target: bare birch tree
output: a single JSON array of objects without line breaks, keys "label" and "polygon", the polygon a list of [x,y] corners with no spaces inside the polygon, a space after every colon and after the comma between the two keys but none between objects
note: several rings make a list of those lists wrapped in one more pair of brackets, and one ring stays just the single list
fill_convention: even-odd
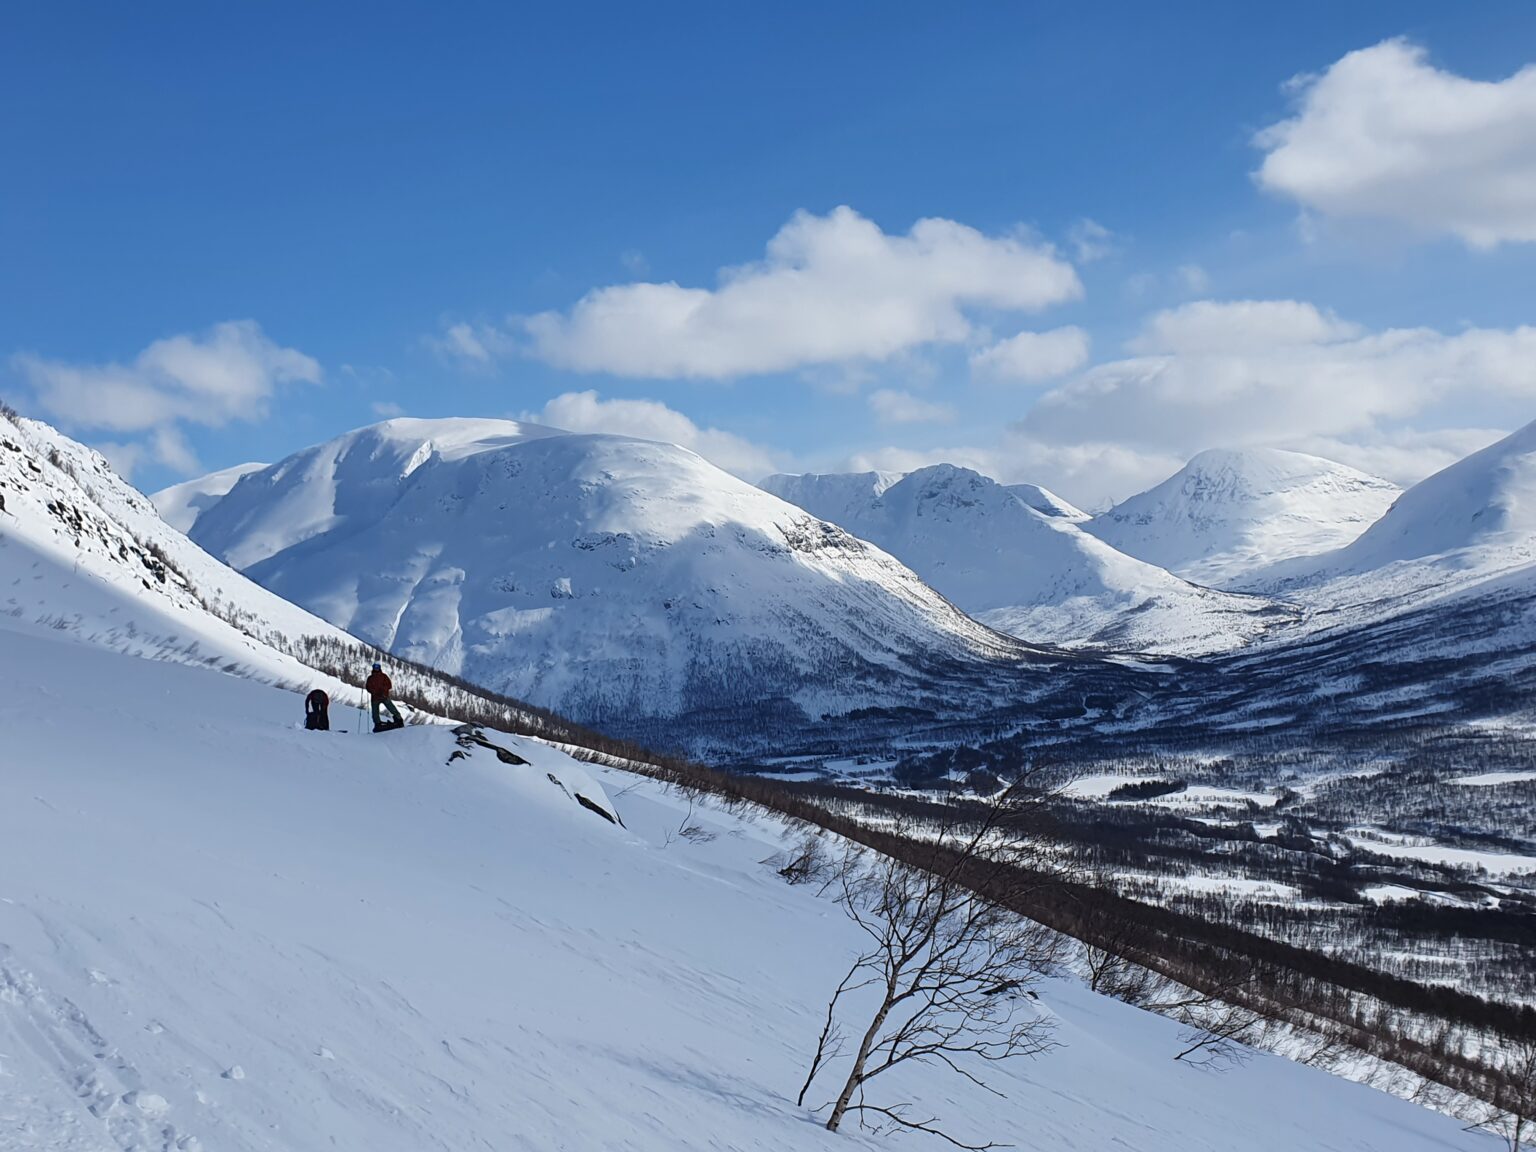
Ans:
[{"label": "bare birch tree", "polygon": [[[866,1092],[874,1079],[909,1062],[942,1067],[1000,1096],[980,1075],[986,1064],[1043,1053],[1052,1046],[1050,1024],[1032,1008],[1030,986],[1059,955],[1059,935],[1003,907],[1009,895],[1045,882],[1054,869],[1025,820],[1034,806],[1016,787],[962,824],[960,815],[948,816],[940,827],[913,825],[900,829],[906,841],[931,846],[931,867],[921,869],[875,852],[839,870],[839,903],[869,940],[828,1001],[824,1025],[798,1102],[802,1105],[815,1079],[853,1050],[850,1062],[825,1126],[835,1132],[850,1112],[875,1131],[912,1130],[934,1134],[962,1149],[998,1148],[996,1143],[966,1144],[938,1128],[939,1119],[915,1112],[911,1103],[873,1101]],[[843,1018],[860,1011],[857,1027]]]}]

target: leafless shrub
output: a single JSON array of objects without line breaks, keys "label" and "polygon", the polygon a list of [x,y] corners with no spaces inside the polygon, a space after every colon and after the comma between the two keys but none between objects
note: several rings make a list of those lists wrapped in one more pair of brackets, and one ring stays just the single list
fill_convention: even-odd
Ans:
[{"label": "leafless shrub", "polygon": [[1023,793],[1009,790],[969,824],[957,814],[938,827],[908,828],[904,833],[931,846],[931,865],[923,868],[880,854],[839,870],[838,902],[870,941],[835,988],[798,1102],[802,1104],[817,1076],[847,1054],[850,1036],[843,1023],[844,1013],[861,1012],[856,1049],[825,1126],[836,1132],[848,1112],[857,1113],[862,1127],[879,1132],[907,1130],[931,1133],[964,1150],[996,1148],[996,1142],[967,1144],[940,1129],[938,1118],[921,1115],[908,1102],[879,1103],[867,1098],[867,1088],[880,1074],[910,1062],[944,1067],[985,1090],[1001,1095],[977,1073],[985,1064],[1041,1054],[1052,1047],[1050,1023],[1030,1007],[1029,987],[1059,956],[1060,936],[976,893],[1038,883],[1046,858],[1020,818],[1030,807]]}]

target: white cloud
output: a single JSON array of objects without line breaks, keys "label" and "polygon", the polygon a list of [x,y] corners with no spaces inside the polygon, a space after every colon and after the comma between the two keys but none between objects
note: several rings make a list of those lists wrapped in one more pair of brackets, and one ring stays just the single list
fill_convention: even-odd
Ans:
[{"label": "white cloud", "polygon": [[429,345],[448,359],[483,367],[490,365],[505,339],[500,333],[486,325],[477,326],[466,322],[458,322],[447,327],[441,336],[428,339]]},{"label": "white cloud", "polygon": [[1282,301],[1203,301],[1153,314],[1130,345],[1132,356],[1098,365],[1053,389],[991,443],[925,448],[882,448],[859,453],[849,466],[903,470],[942,460],[968,466],[1005,481],[1040,483],[1083,507],[1094,510],[1162,481],[1202,448],[1268,446],[1310,452],[1409,485],[1528,421],[1536,408],[1536,327],[1466,330],[1448,334],[1425,328],[1372,331],[1302,301]]},{"label": "white cloud", "polygon": [[1044,332],[1024,332],[972,354],[970,364],[973,371],[982,376],[1002,380],[1036,382],[1062,376],[1081,368],[1089,359],[1089,336],[1083,329],[1076,327],[1064,327]]},{"label": "white cloud", "polygon": [[520,419],[583,433],[608,433],[673,443],[689,449],[718,466],[753,482],[779,469],[777,454],[736,435],[716,428],[702,428],[685,415],[657,401],[630,399],[602,400],[594,390],[561,394],[547,402],[541,411],[523,414]]},{"label": "white cloud", "polygon": [[1084,217],[1075,222],[1068,231],[1067,238],[1072,247],[1075,258],[1081,263],[1091,262],[1111,254],[1114,250],[1114,233],[1106,227],[1091,219]]},{"label": "white cloud", "polygon": [[1303,438],[1286,446],[1340,462],[1407,487],[1504,437],[1508,429],[1452,428],[1428,431],[1399,429],[1351,440],[1328,437]]},{"label": "white cloud", "polygon": [[405,409],[398,403],[391,401],[378,401],[370,405],[371,412],[382,419],[394,419],[405,415]]},{"label": "white cloud", "polygon": [[1132,351],[1148,353],[1210,354],[1312,345],[1345,340],[1359,334],[1361,329],[1319,309],[1310,303],[1286,300],[1236,301],[1205,301],[1194,302],[1154,314],[1130,345]]},{"label": "white cloud", "polygon": [[1256,444],[1293,445],[1321,436],[1363,442],[1432,408],[1453,402],[1461,409],[1476,400],[1513,410],[1536,400],[1536,328],[1472,329],[1450,335],[1426,328],[1367,331],[1304,303],[1289,301],[1201,302],[1155,315],[1131,346],[1138,356],[1099,365],[1042,398],[1024,418],[1023,429],[1047,443],[1110,442],[1188,454],[1206,447]]},{"label": "white cloud", "polygon": [[[1015,236],[989,236],[955,221],[934,218],[919,220],[906,235],[891,235],[847,206],[821,216],[799,212],[769,242],[764,260],[720,272],[718,288],[687,288],[674,283],[633,283],[593,289],[566,313],[546,312],[516,322],[517,340],[527,354],[563,369],[650,378],[726,378],[864,361],[885,361],[926,344],[959,344],[973,337],[972,309],[1031,312],[1082,296],[1076,270],[1049,247]],[[456,324],[440,344],[474,362],[497,353],[484,332]]]},{"label": "white cloud", "polygon": [[253,320],[218,323],[204,335],[176,335],[150,344],[128,364],[76,364],[25,353],[14,356],[11,363],[30,387],[40,407],[70,428],[147,435],[146,445],[115,443],[107,445],[128,470],[148,455],[178,472],[196,471],[198,464],[185,439],[184,425],[219,427],[236,420],[249,421],[265,418],[270,399],[279,385],[298,382],[319,383],[323,373],[317,361],[293,348],[285,348],[268,339]]},{"label": "white cloud", "polygon": [[1496,82],[1473,80],[1433,67],[1422,48],[1402,40],[1390,40],[1346,55],[1321,74],[1292,81],[1299,105],[1296,116],[1258,132],[1254,142],[1267,153],[1255,176],[1261,186],[1326,215],[1385,218],[1426,233],[1452,233],[1476,248],[1490,248],[1504,242],[1536,242],[1536,65]]},{"label": "white cloud", "polygon": [[950,406],[925,400],[905,391],[890,389],[878,389],[870,394],[867,399],[868,405],[881,424],[928,423],[946,423],[955,420],[955,411]]}]

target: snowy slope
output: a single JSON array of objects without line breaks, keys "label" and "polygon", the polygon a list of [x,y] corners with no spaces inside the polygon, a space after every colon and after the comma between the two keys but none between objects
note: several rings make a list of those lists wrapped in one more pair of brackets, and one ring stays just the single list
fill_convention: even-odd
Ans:
[{"label": "snowy slope", "polygon": [[[1485,590],[1502,602],[1526,589],[1536,594],[1536,426],[1536,422],[1425,479],[1404,493],[1380,519],[1352,543],[1327,553],[1274,564],[1248,575],[1252,586],[1273,590],[1309,608],[1313,624],[1338,628],[1374,621],[1396,613],[1454,599],[1458,610]],[[1536,641],[1526,630],[1512,625],[1504,645],[1517,650]]]},{"label": "snowy slope", "polygon": [[245,474],[262,469],[266,465],[259,463],[245,463],[211,473],[201,477],[168,487],[152,494],[150,499],[164,521],[185,534],[201,512],[224,496]]},{"label": "snowy slope", "polygon": [[1482,568],[1507,568],[1536,559],[1536,426],[1535,422],[1429,477],[1404,493],[1388,511],[1353,543],[1327,556],[1316,557],[1310,566],[1314,571],[1366,572],[1396,563],[1446,557],[1453,565]]},{"label": "snowy slope", "polygon": [[1210,450],[1199,454],[1170,479],[1090,520],[1084,529],[1114,547],[1201,585],[1241,587],[1247,573],[1281,560],[1324,552],[1349,543],[1382,515],[1401,491],[1394,484],[1337,463],[1300,453],[1271,449],[1247,449],[1240,451]]},{"label": "snowy slope", "polygon": [[811,715],[915,700],[942,689],[942,664],[982,674],[1031,655],[1029,649],[965,617],[889,555],[714,467],[683,448],[616,436],[574,435],[503,421],[390,421],[304,451],[244,478],[194,523],[192,537],[273,591],[378,646],[588,722],[621,726],[627,719],[740,708],[757,714],[778,700]]},{"label": "snowy slope", "polygon": [[[0,617],[0,723],[6,738],[0,782],[0,1149],[10,1152],[462,1152],[467,1149],[659,1152],[891,1148],[852,1127],[833,1137],[793,1103],[826,999],[859,940],[856,930],[812,886],[786,887],[763,862],[782,842],[778,826],[709,810],[685,816],[686,802],[647,781],[591,770],[529,741],[508,741],[531,765],[504,765],[479,749],[459,761],[447,730],[421,727],[379,738],[294,731],[291,695],[203,670],[133,659],[75,644],[21,620]],[[880,1090],[948,1120],[959,1136],[1043,1149],[1121,1148],[1158,1152],[1494,1152],[1496,1141],[1410,1103],[1264,1054],[1218,1078],[1176,1061],[1178,1026],[1056,980],[1041,985],[1038,1010],[1056,1021],[1058,1049],[1036,1060],[988,1071],[1003,1097],[917,1066],[890,1073]],[[607,787],[627,827],[615,826],[568,802],[568,789]],[[95,700],[96,724],[80,725],[76,700]],[[678,838],[689,818],[714,840]],[[942,1146],[914,1136],[901,1147]]]},{"label": "snowy slope", "polygon": [[786,501],[810,512],[821,519],[846,527],[846,521],[857,517],[873,501],[905,476],[904,472],[868,471],[859,473],[834,473],[774,474],[761,481],[759,487]]},{"label": "snowy slope", "polygon": [[884,486],[864,483],[869,474],[845,476],[770,477],[763,486],[892,553],[956,605],[997,628],[1033,641],[1185,654],[1225,651],[1247,641],[1284,616],[1265,600],[1199,589],[1160,569],[1117,551],[1077,527],[1081,513],[1035,486],[1005,486],[968,469],[945,464],[922,468]]},{"label": "snowy slope", "polygon": [[1091,519],[1090,515],[1071,504],[1050,490],[1037,485],[1026,483],[1018,483],[1004,486],[1008,492],[1036,511],[1048,516],[1066,519],[1078,523]]},{"label": "snowy slope", "polygon": [[294,639],[308,635],[347,639],[341,631],[263,589],[215,559],[162,521],[149,501],[119,478],[102,457],[41,422],[0,415],[0,615],[45,624],[65,634],[122,651],[219,666],[268,679],[310,678],[310,670],[266,641],[272,632]]}]

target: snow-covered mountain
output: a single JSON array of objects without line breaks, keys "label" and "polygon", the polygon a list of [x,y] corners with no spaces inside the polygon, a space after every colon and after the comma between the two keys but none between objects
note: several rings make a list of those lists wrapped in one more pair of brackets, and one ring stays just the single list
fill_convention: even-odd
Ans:
[{"label": "snow-covered mountain", "polygon": [[119,478],[102,457],[41,422],[0,413],[0,613],[10,618],[45,623],[58,632],[124,652],[233,668],[265,679],[308,679],[310,670],[266,639],[275,635],[297,639],[310,636],[351,643],[344,633],[262,588],[213,558],[161,520],[151,502]]},{"label": "snow-covered mountain", "polygon": [[1429,477],[1402,494],[1390,509],[1354,542],[1328,556],[1317,556],[1310,566],[1319,571],[1366,572],[1396,563],[1444,557],[1448,567],[1507,568],[1536,559],[1536,426],[1535,422]]},{"label": "snow-covered mountain", "polygon": [[1455,596],[1464,602],[1486,584],[1504,599],[1527,585],[1536,593],[1536,422],[1414,485],[1373,525],[1348,545],[1325,553],[1274,564],[1250,574],[1250,585],[1273,589],[1312,608],[1317,618],[1332,624],[1360,622]]},{"label": "snow-covered mountain", "polygon": [[[528,763],[512,765],[432,724],[377,738],[294,730],[294,695],[231,676],[100,651],[27,619],[0,616],[3,747],[0,804],[0,1147],[17,1152],[415,1152],[479,1148],[629,1152],[834,1152],[889,1147],[851,1122],[836,1136],[794,1102],[832,989],[865,938],[814,885],[786,886],[768,862],[789,844],[782,822],[692,801],[647,778],[583,765],[536,741],[497,738]],[[970,1143],[1027,1137],[1037,1148],[1114,1147],[1150,1152],[1491,1152],[1500,1143],[1447,1116],[1273,1055],[1258,1054],[1218,1079],[1172,1058],[1185,1047],[1181,1025],[1100,996],[1065,976],[1043,981],[1018,1009],[1053,1021],[1056,1047],[1034,1060],[981,1067],[997,1095],[929,1066],[900,1065],[871,1085],[871,1101],[905,1100]],[[616,804],[623,827],[597,818],[568,800],[571,788]],[[72,593],[59,589],[54,611],[75,613]]]},{"label": "snow-covered mountain", "polygon": [[892,553],[956,605],[997,628],[1033,641],[1189,654],[1223,651],[1240,645],[1286,617],[1285,611],[1258,597],[1230,595],[1194,586],[1159,568],[1119,552],[1077,527],[1082,514],[1045,490],[1029,485],[1004,486],[971,470],[945,464],[922,468],[894,481],[879,474],[769,477],[762,486]]},{"label": "snow-covered mountain", "polygon": [[251,462],[230,467],[160,490],[149,497],[164,521],[184,534],[203,511],[225,495],[242,476],[265,467],[262,463]]},{"label": "snow-covered mountain", "polygon": [[1173,477],[1086,522],[1084,529],[1117,549],[1200,584],[1216,587],[1242,587],[1249,573],[1278,561],[1325,552],[1351,542],[1382,515],[1402,491],[1392,483],[1320,457],[1274,449],[1246,449],[1239,451],[1210,450],[1198,454]]},{"label": "snow-covered mountain", "polygon": [[968,618],[886,553],[674,446],[616,436],[576,435],[510,421],[394,421],[364,428],[247,475],[198,516],[190,532],[195,540],[266,587],[379,647],[593,723],[731,709],[764,714],[789,702],[796,716],[946,699],[945,667],[989,677],[1033,655],[1029,648]]},{"label": "snow-covered mountain", "polygon": [[888,471],[867,471],[856,473],[832,473],[774,474],[761,481],[760,487],[786,501],[808,511],[819,518],[846,527],[846,522],[858,517],[867,506],[904,477],[905,473]]},{"label": "snow-covered mountain", "polygon": [[1050,490],[1037,485],[1026,483],[1004,485],[1004,488],[1034,510],[1050,517],[1060,518],[1079,523],[1091,519],[1090,515],[1065,500]]}]

